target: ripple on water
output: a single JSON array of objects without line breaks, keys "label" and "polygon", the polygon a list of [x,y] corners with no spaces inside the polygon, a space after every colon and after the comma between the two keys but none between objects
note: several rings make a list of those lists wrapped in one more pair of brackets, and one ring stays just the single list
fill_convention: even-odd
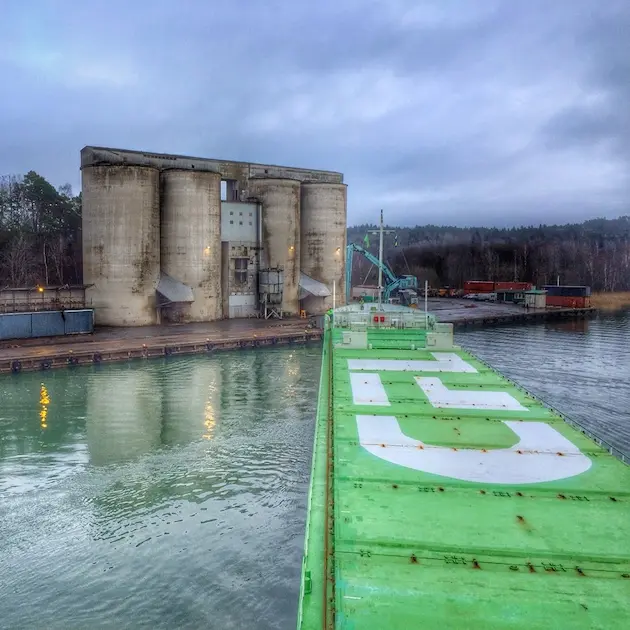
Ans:
[{"label": "ripple on water", "polygon": [[528,390],[628,456],[630,456],[630,355],[628,348],[630,337],[630,314],[601,316],[594,320],[530,326],[513,326],[461,332],[457,334],[457,341]]},{"label": "ripple on water", "polygon": [[46,375],[50,401],[45,431],[38,422],[39,382],[26,373],[11,381],[11,388],[21,381],[22,396],[15,395],[0,419],[0,482],[16,486],[0,498],[0,572],[11,577],[11,586],[0,590],[2,621],[10,627],[82,628],[160,627],[285,628],[294,627],[320,359],[319,350],[306,348],[185,358],[51,373]]}]

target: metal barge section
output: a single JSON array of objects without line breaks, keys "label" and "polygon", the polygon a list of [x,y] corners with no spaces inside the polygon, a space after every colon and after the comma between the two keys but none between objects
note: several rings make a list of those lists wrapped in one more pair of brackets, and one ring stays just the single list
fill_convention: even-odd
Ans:
[{"label": "metal barge section", "polygon": [[564,628],[630,628],[630,468],[532,396],[453,343],[452,328],[419,311],[387,305],[376,311],[354,305],[336,309],[325,333],[323,360],[298,619],[299,630],[330,628],[357,629]]}]

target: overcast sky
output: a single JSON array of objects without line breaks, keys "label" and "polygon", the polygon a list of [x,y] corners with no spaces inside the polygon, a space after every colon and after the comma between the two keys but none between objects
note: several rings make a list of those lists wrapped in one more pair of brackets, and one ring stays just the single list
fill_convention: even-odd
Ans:
[{"label": "overcast sky", "polygon": [[381,206],[389,224],[505,225],[571,221],[630,213],[630,1],[624,0],[112,0],[93,2],[64,0],[0,0],[0,175],[36,170],[57,186],[69,181],[76,191],[80,187],[79,150],[87,144],[339,170],[349,185],[349,224],[374,221]]}]

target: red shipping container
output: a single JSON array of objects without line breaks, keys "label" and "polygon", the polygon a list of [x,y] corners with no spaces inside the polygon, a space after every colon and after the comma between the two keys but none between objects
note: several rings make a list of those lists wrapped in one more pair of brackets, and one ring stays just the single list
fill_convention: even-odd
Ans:
[{"label": "red shipping container", "polygon": [[546,298],[546,302],[547,306],[551,306],[567,308],[586,308],[590,307],[590,297],[553,296],[547,295]]},{"label": "red shipping container", "polygon": [[524,282],[504,282],[495,282],[495,291],[507,290],[524,291],[532,289],[532,283]]},{"label": "red shipping container", "polygon": [[478,293],[491,293],[494,291],[494,287],[495,283],[492,281],[464,281],[464,290],[465,294]]}]

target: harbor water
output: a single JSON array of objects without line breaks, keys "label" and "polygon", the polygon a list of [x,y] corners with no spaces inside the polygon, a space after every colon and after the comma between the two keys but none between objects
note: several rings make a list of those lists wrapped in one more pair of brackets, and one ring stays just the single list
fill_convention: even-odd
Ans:
[{"label": "harbor water", "polygon": [[[44,628],[69,630],[88,628],[295,628],[295,623],[321,350],[316,346],[181,357],[0,376],[0,628]],[[590,321],[490,328],[457,333],[457,341],[538,396],[630,455],[630,316],[609,316]]]},{"label": "harbor water", "polygon": [[48,629],[123,628],[290,628],[295,620],[321,352],[318,344],[309,347],[226,353],[5,376],[0,379],[0,628]]},{"label": "harbor water", "polygon": [[457,342],[544,401],[611,445],[630,459],[630,313],[600,315],[595,319],[550,322],[531,326],[507,326],[466,331],[456,335]]}]

